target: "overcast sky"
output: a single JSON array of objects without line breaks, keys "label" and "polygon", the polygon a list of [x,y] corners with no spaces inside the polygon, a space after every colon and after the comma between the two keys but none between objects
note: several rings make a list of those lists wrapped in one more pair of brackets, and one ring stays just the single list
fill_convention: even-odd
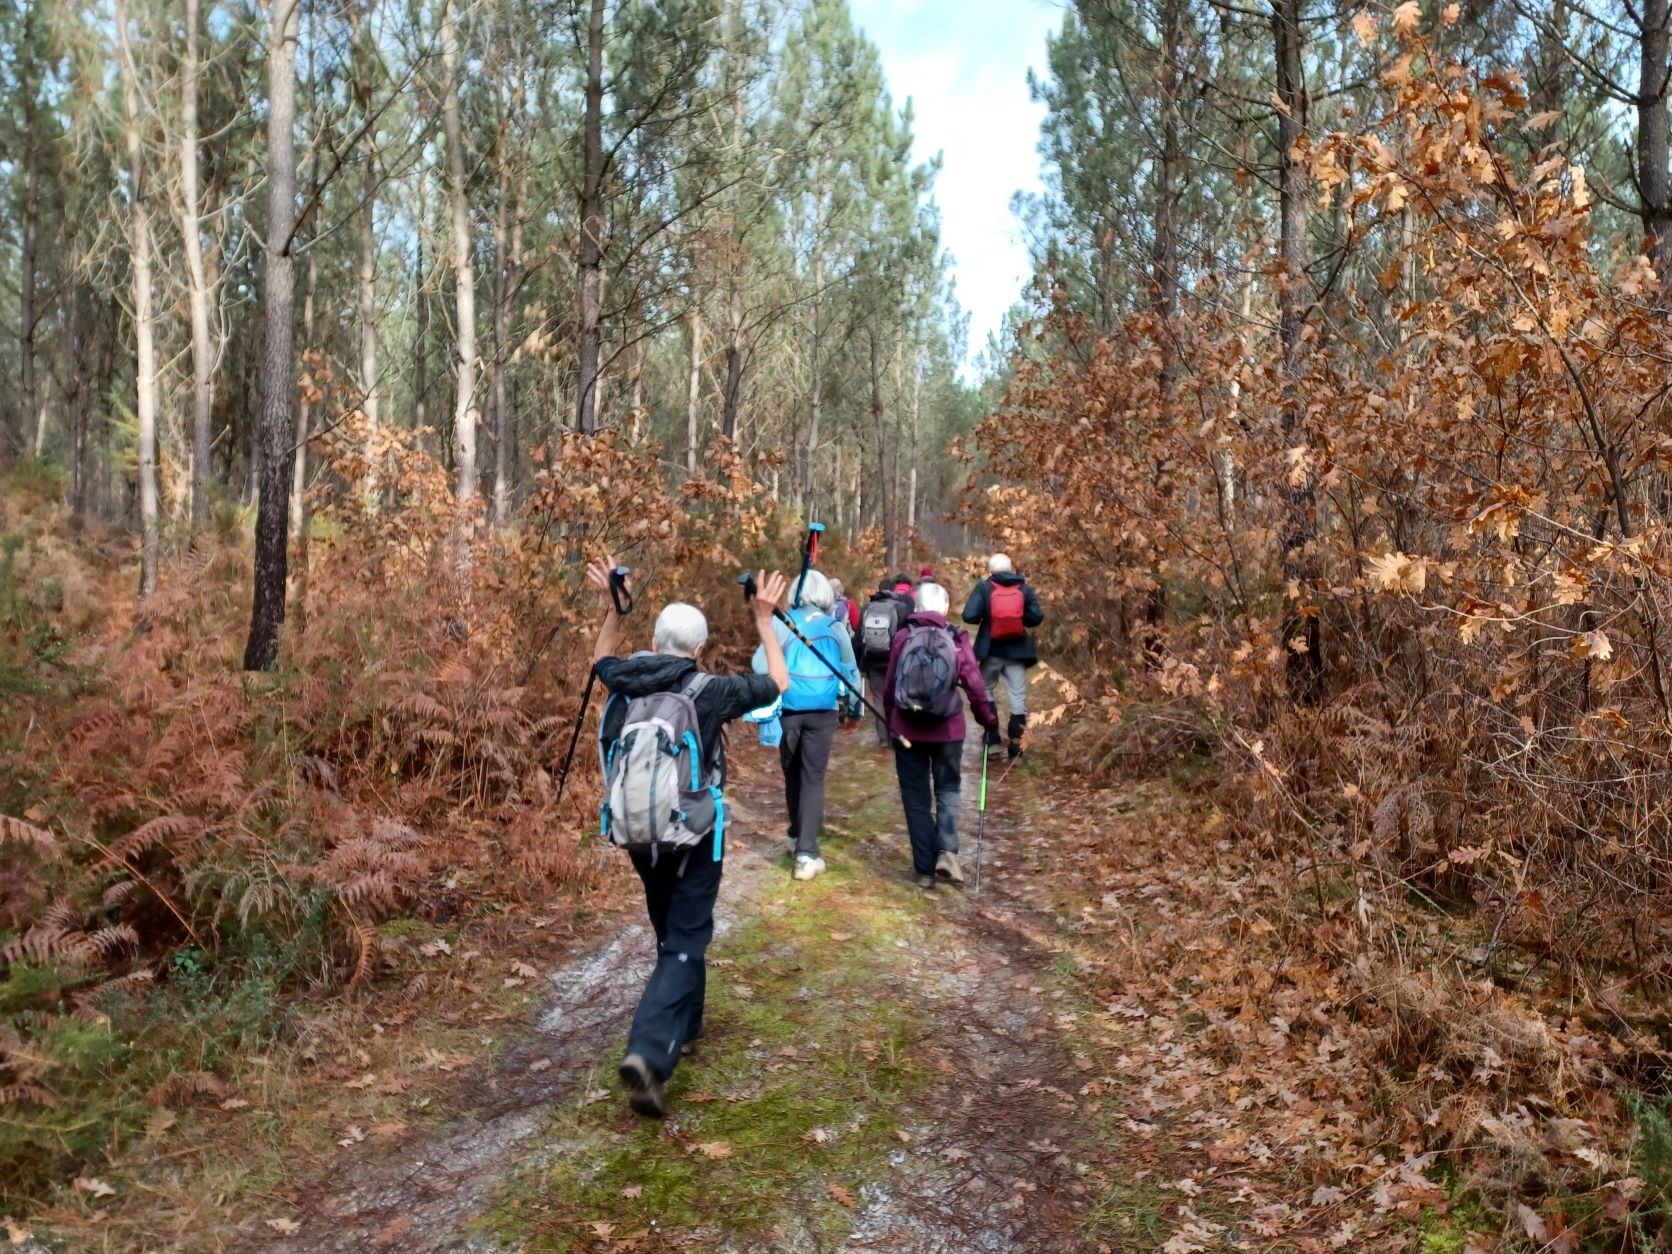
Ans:
[{"label": "overcast sky", "polygon": [[916,109],[915,150],[920,161],[942,152],[943,167],[936,186],[945,249],[952,255],[958,300],[970,314],[969,348],[978,354],[1020,291],[1028,273],[1026,249],[1009,203],[1014,192],[1039,188],[1037,144],[1042,109],[1028,98],[1027,71],[1043,69],[1045,36],[1060,24],[1063,9],[1049,0],[850,0],[858,23],[880,48],[886,76],[897,106],[910,96]]}]

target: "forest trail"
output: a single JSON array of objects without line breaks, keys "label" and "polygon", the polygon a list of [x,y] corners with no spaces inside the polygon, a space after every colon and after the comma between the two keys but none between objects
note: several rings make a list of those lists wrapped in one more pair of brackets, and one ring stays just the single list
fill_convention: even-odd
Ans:
[{"label": "forest trail", "polygon": [[[238,1243],[249,1249],[974,1250],[1160,1248],[1194,1218],[1141,1181],[1154,1174],[1155,1144],[1137,1153],[1122,1130],[1116,1053],[1086,1028],[1099,1014],[1076,979],[1076,961],[1029,902],[1037,888],[1023,845],[1062,837],[1032,830],[1048,810],[1049,782],[1024,767],[992,790],[982,894],[914,888],[890,760],[863,729],[842,735],[833,764],[826,876],[808,886],[790,881],[779,831],[776,763],[752,745],[736,754],[737,816],[711,959],[709,1035],[670,1085],[671,1117],[661,1126],[636,1121],[617,1093],[612,1070],[653,949],[644,924],[634,921],[549,972],[550,990],[528,1033],[467,1089],[455,1124],[361,1156],[300,1189],[293,1236],[277,1246],[265,1211],[240,1217]],[[964,855],[973,864],[979,750],[966,748]]]}]

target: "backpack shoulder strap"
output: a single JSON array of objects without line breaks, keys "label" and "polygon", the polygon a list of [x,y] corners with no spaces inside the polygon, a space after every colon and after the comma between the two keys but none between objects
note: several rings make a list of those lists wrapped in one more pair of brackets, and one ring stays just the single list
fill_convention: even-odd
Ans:
[{"label": "backpack shoulder strap", "polygon": [[698,695],[709,683],[715,676],[699,670],[695,673],[680,690],[682,694],[694,701]]}]

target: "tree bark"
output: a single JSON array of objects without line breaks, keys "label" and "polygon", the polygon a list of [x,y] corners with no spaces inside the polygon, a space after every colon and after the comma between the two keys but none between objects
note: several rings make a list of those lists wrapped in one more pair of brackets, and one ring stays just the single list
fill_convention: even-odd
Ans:
[{"label": "tree bark", "polygon": [[413,429],[420,430],[427,426],[428,412],[427,403],[429,388],[428,354],[430,314],[428,281],[425,268],[424,235],[428,222],[425,192],[428,180],[421,167],[418,173],[418,226],[414,234],[415,260],[415,327],[414,340]]},{"label": "tree bark", "polygon": [[885,427],[878,337],[874,327],[868,331],[869,365],[872,416],[877,448],[878,488],[878,505],[883,533],[885,564],[891,568],[896,565],[897,544],[890,502],[889,484],[890,480]]},{"label": "tree bark", "polygon": [[602,138],[603,91],[603,59],[605,0],[591,0],[587,39],[587,64],[584,123],[584,164],[579,209],[581,232],[579,247],[580,311],[577,351],[577,430],[588,433],[597,430],[597,385],[600,366],[600,330],[603,296],[603,186],[604,158]]},{"label": "tree bark", "polygon": [[688,330],[689,366],[687,402],[687,479],[696,478],[700,461],[700,377],[702,361],[702,325],[699,311],[694,305],[687,317]]},{"label": "tree bark", "polygon": [[1668,86],[1669,56],[1669,0],[1644,0],[1638,92],[1637,164],[1641,202],[1640,213],[1651,260],[1661,281],[1663,293],[1672,291],[1672,173],[1669,169],[1669,147],[1672,143],[1672,134],[1669,130]]},{"label": "tree bark", "polygon": [[25,446],[30,423],[37,425],[34,453],[37,458],[42,454],[35,344],[38,317],[35,302],[38,267],[39,210],[39,158],[37,149],[38,79],[35,55],[35,22],[38,5],[26,4],[20,50],[19,86],[23,97],[22,176],[23,189],[19,319],[21,407],[18,441],[19,450]]},{"label": "tree bark", "polygon": [[475,285],[459,98],[458,39],[452,0],[443,0],[440,35],[444,81],[443,122],[448,155],[452,263],[455,274],[457,341],[454,435],[457,477],[456,495],[461,504],[474,499],[478,492],[476,375],[478,369],[476,336]]},{"label": "tree bark", "polygon": [[[374,121],[373,84],[375,61],[371,23],[373,7],[369,2],[357,16],[362,63],[355,89],[359,97],[364,137],[362,199],[359,224],[357,286],[360,344],[360,372],[361,410],[365,417],[370,441],[375,449],[380,416],[377,297],[376,290],[377,270],[376,209],[378,185],[378,148]],[[377,508],[380,477],[374,457],[364,495],[372,510]]]},{"label": "tree bark", "polygon": [[1184,38],[1184,6],[1182,0],[1166,0],[1161,15],[1161,63],[1159,67],[1161,147],[1160,160],[1155,173],[1156,179],[1152,253],[1155,312],[1160,326],[1161,386],[1164,394],[1170,389],[1174,358],[1171,329],[1178,305],[1178,265],[1177,220],[1180,168],[1182,161],[1178,99],[1181,75],[1179,65]]},{"label": "tree bark", "polygon": [[1305,170],[1293,151],[1305,132],[1308,100],[1304,77],[1302,0],[1274,0],[1272,12],[1278,100],[1280,225],[1280,299],[1279,340],[1282,387],[1281,428],[1286,448],[1302,460],[1285,472],[1285,509],[1281,537],[1288,602],[1283,634],[1290,701],[1311,705],[1322,695],[1323,664],[1318,610],[1312,604],[1315,563],[1309,553],[1316,529],[1316,478],[1311,463],[1311,433],[1305,429],[1305,402],[1298,383],[1302,364],[1302,335],[1308,308],[1306,235],[1308,200]]},{"label": "tree bark", "polygon": [[296,227],[296,160],[294,127],[296,84],[296,55],[301,0],[270,0],[268,11],[267,64],[268,114],[266,139],[268,196],[260,418],[257,434],[260,463],[251,626],[243,661],[245,671],[269,670],[276,666],[286,607],[287,553],[296,377],[294,334],[294,260],[291,248]]},{"label": "tree bark", "polygon": [[190,473],[190,514],[192,527],[199,530],[207,524],[214,366],[209,314],[209,291],[201,237],[200,144],[198,114],[200,21],[198,0],[185,0],[186,45],[181,70],[182,87],[181,182],[181,230],[186,262],[192,365],[192,453]]},{"label": "tree bark", "polygon": [[511,293],[510,234],[510,186],[508,144],[511,106],[508,102],[502,108],[495,139],[496,203],[493,236],[495,255],[494,288],[494,350],[490,374],[490,397],[493,413],[495,452],[493,496],[493,518],[496,525],[504,526],[508,510],[508,452],[506,410],[506,366],[509,349],[509,318]]},{"label": "tree bark", "polygon": [[117,0],[115,13],[120,47],[124,114],[124,139],[129,165],[133,316],[135,325],[139,482],[141,526],[141,598],[156,592],[160,544],[157,469],[157,410],[158,388],[152,306],[151,244],[142,142],[139,86],[129,27],[127,0]]},{"label": "tree bark", "polygon": [[[823,252],[825,215],[822,162],[814,179],[816,206],[812,266],[812,335],[810,359],[809,431],[806,445],[803,496],[810,509],[813,495],[822,412],[822,369],[823,329],[822,320],[823,298],[822,293],[824,258]],[[873,358],[876,349],[873,336]]]}]

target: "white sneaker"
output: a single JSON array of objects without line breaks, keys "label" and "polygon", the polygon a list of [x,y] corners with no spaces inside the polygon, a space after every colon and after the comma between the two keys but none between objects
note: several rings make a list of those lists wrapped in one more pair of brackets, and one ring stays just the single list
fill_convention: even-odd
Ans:
[{"label": "white sneaker", "polygon": [[809,855],[797,855],[794,873],[794,879],[798,881],[810,881],[826,871],[826,863],[822,858]]}]

